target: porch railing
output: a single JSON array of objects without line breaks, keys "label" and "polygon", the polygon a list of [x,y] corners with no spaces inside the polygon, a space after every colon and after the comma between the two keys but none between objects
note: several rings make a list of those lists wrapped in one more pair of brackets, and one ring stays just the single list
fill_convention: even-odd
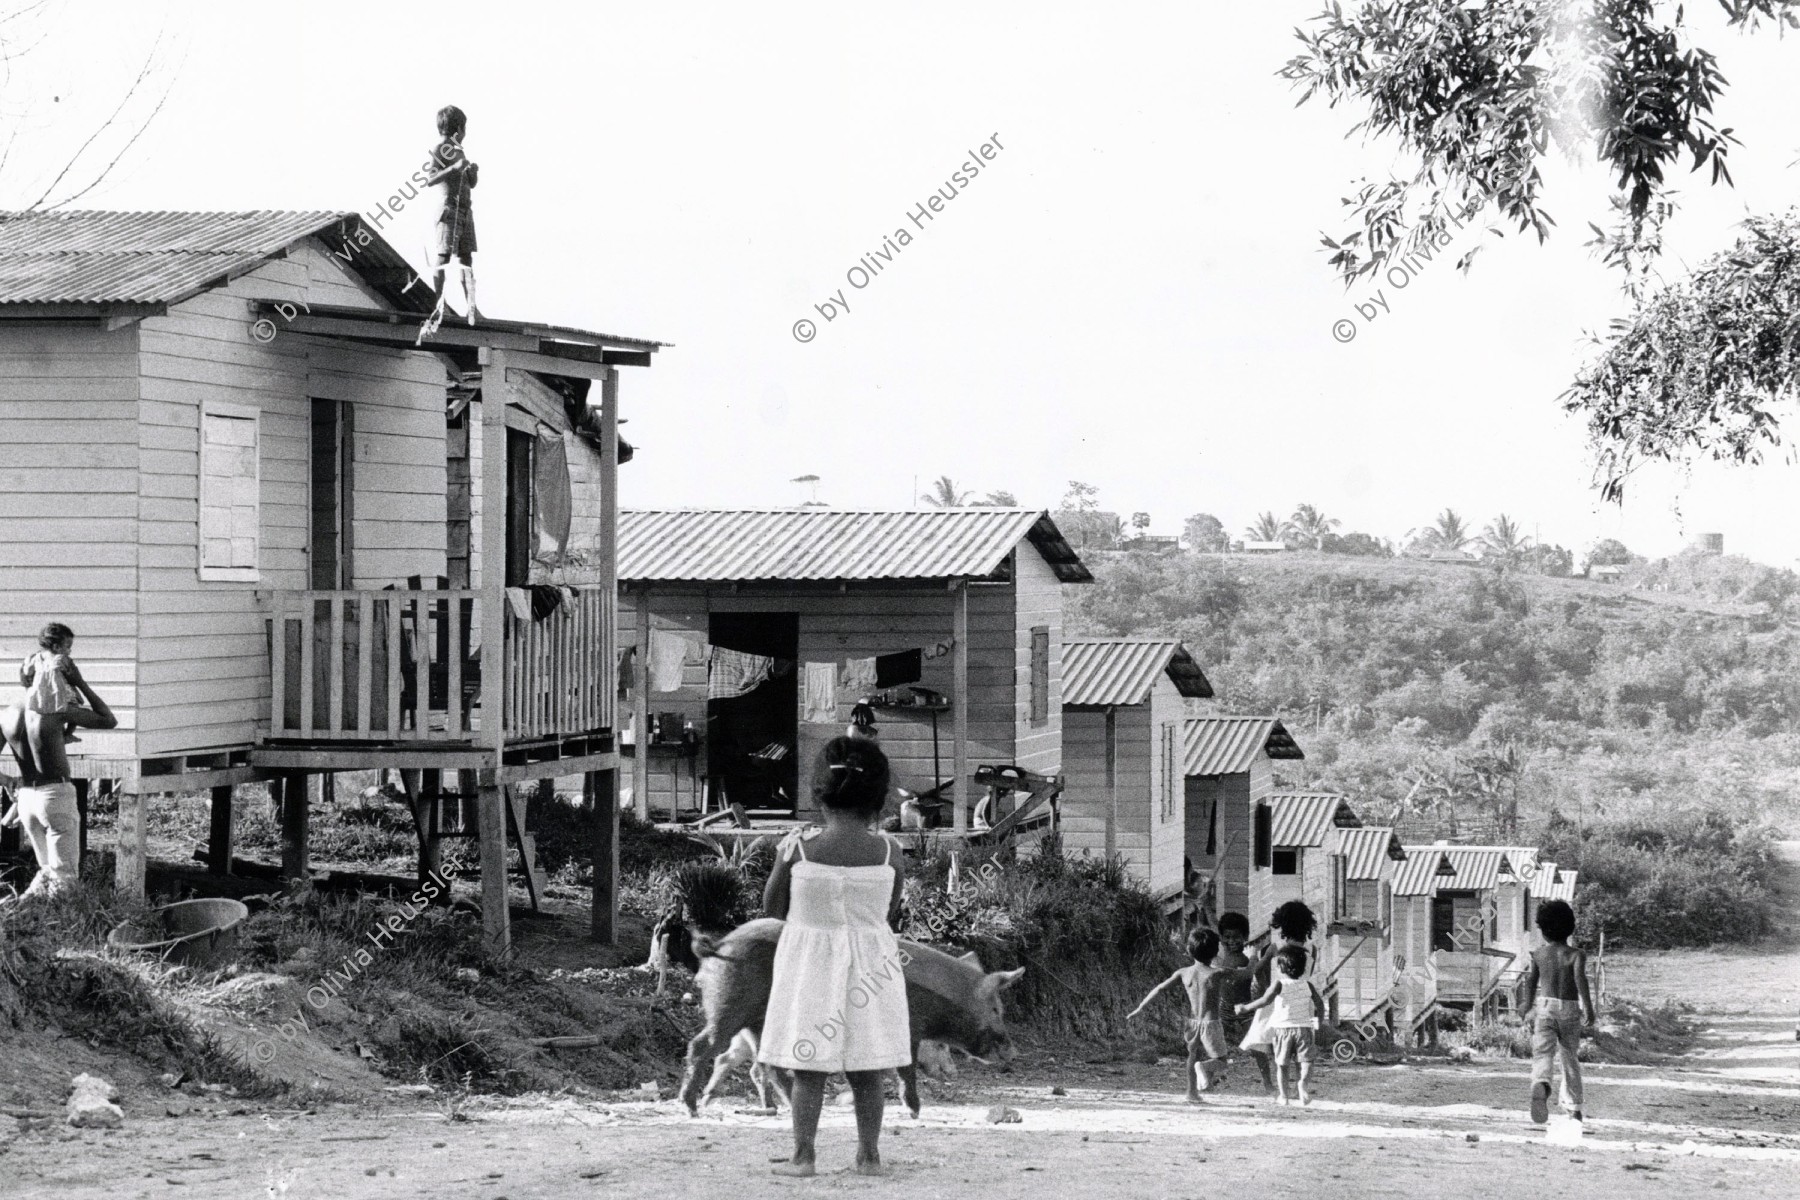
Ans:
[{"label": "porch railing", "polygon": [[[272,605],[270,633],[271,713],[269,737],[279,740],[468,743],[483,726],[481,678],[484,660],[478,591],[470,589],[278,592]],[[503,621],[504,644],[495,666],[503,675],[502,717],[506,740],[543,739],[614,727],[616,672],[611,669],[614,609],[604,589],[586,587],[541,620],[522,619],[509,611]]]}]

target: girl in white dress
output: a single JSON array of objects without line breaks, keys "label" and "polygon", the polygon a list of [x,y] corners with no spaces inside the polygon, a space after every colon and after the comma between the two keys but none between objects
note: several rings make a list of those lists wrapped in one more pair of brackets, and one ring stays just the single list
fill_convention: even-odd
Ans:
[{"label": "girl in white dress", "polygon": [[[1296,946],[1305,952],[1317,926],[1317,919],[1310,907],[1300,900],[1290,900],[1277,907],[1270,917],[1270,929],[1274,937],[1271,943],[1244,973],[1253,976],[1266,971],[1265,987],[1276,978],[1273,961],[1282,946]],[[1266,1090],[1272,1094],[1277,1090],[1269,1068],[1274,1052],[1273,1015],[1268,1007],[1258,1008],[1239,1046],[1251,1054],[1263,1076]],[[1309,952],[1307,959],[1309,965],[1313,960]]]},{"label": "girl in white dress", "polygon": [[826,823],[812,839],[795,839],[775,863],[764,897],[764,915],[785,919],[774,962],[774,976],[760,1043],[759,1060],[795,1072],[791,1100],[795,1152],[789,1162],[775,1166],[776,1174],[810,1176],[815,1172],[815,1140],[827,1074],[843,1070],[853,1090],[859,1141],[855,1170],[862,1174],[883,1174],[877,1145],[884,1106],[883,1072],[912,1062],[905,981],[893,928],[899,913],[903,875],[892,842],[871,829],[888,796],[889,770],[886,756],[872,740],[842,737],[825,744],[815,770],[813,792]]}]

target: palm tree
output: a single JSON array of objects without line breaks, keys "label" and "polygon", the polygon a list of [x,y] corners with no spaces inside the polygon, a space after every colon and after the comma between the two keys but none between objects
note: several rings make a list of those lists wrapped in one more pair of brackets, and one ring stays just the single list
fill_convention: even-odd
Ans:
[{"label": "palm tree", "polygon": [[1271,513],[1266,511],[1258,516],[1255,521],[1245,531],[1245,538],[1252,541],[1269,542],[1283,541],[1288,531],[1288,527]]},{"label": "palm tree", "polygon": [[1503,512],[1485,530],[1481,541],[1485,550],[1509,564],[1517,563],[1529,548],[1531,539],[1523,534],[1521,527]]},{"label": "palm tree", "polygon": [[969,492],[959,490],[952,477],[945,475],[940,477],[932,484],[932,491],[922,498],[926,504],[942,508],[954,508],[964,506],[968,500]]},{"label": "palm tree", "polygon": [[1339,520],[1325,517],[1321,511],[1309,504],[1302,504],[1297,507],[1288,525],[1294,534],[1315,549],[1321,549],[1324,538],[1342,524]]},{"label": "palm tree", "polygon": [[1447,507],[1436,519],[1433,525],[1408,533],[1409,549],[1437,552],[1459,552],[1475,539],[1468,526],[1454,510]]}]

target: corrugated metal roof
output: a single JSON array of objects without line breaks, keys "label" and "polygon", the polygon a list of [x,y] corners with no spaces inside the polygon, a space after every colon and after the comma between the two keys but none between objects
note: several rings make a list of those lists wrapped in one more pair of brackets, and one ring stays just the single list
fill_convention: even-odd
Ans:
[{"label": "corrugated metal roof", "polygon": [[1407,846],[1402,848],[1406,857],[1397,870],[1392,891],[1397,896],[1426,896],[1434,894],[1441,880],[1453,887],[1460,886],[1454,866],[1441,846]]},{"label": "corrugated metal roof", "polygon": [[1020,542],[1029,539],[1063,582],[1088,582],[1093,578],[1043,509],[983,508],[927,510],[848,510],[810,507],[794,509],[736,510],[639,510],[620,513],[618,578],[624,582],[706,582],[916,580],[991,577]]},{"label": "corrugated metal roof", "polygon": [[1339,828],[1336,835],[1338,851],[1346,857],[1346,878],[1351,881],[1380,879],[1383,862],[1387,860],[1404,863],[1407,857],[1396,833],[1391,827],[1369,826],[1358,828]]},{"label": "corrugated metal roof", "polygon": [[1404,846],[1409,856],[1419,852],[1440,851],[1447,857],[1455,873],[1455,882],[1445,885],[1457,890],[1480,891],[1493,889],[1500,880],[1502,865],[1506,859],[1505,852],[1499,849],[1453,845]]},{"label": "corrugated metal roof", "polygon": [[1578,880],[1578,871],[1570,870],[1558,870],[1557,875],[1557,881],[1555,889],[1549,898],[1563,900],[1572,904],[1575,898],[1576,887]]},{"label": "corrugated metal roof", "polygon": [[1459,848],[1474,850],[1494,850],[1502,853],[1515,877],[1528,882],[1537,874],[1540,849],[1536,847],[1509,845],[1468,845]]},{"label": "corrugated metal roof", "polygon": [[256,264],[301,239],[327,229],[357,214],[324,211],[174,212],[72,211],[45,213],[0,213],[0,303],[172,303]]},{"label": "corrugated metal roof", "polygon": [[1355,827],[1362,823],[1345,797],[1332,793],[1282,793],[1269,796],[1271,837],[1270,844],[1276,847],[1307,847],[1322,846],[1333,827]]},{"label": "corrugated metal roof", "polygon": [[1573,870],[1559,870],[1554,862],[1540,862],[1530,886],[1530,892],[1533,898],[1540,901],[1558,899],[1573,903],[1578,872]]},{"label": "corrugated metal roof", "polygon": [[1274,717],[1196,717],[1183,728],[1183,775],[1240,775],[1250,769],[1250,763],[1259,754],[1285,759],[1305,758],[1286,726]]},{"label": "corrugated metal roof", "polygon": [[1063,648],[1063,702],[1065,707],[1131,705],[1146,703],[1159,676],[1166,672],[1184,697],[1208,698],[1214,694],[1199,665],[1179,641],[1109,639],[1066,641]]}]

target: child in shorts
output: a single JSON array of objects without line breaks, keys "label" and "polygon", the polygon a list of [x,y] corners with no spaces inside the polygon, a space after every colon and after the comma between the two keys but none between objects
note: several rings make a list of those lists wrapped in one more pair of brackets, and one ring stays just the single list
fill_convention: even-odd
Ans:
[{"label": "child in shorts", "polygon": [[1272,1043],[1271,1053],[1277,1104],[1285,1106],[1288,1102],[1285,1086],[1286,1068],[1290,1063],[1297,1067],[1296,1099],[1303,1106],[1311,1104],[1308,1084],[1316,1050],[1315,1032],[1324,1009],[1323,1001],[1316,988],[1304,979],[1307,966],[1307,952],[1299,945],[1285,944],[1276,951],[1274,957],[1277,972],[1268,989],[1262,996],[1246,1005],[1235,1006],[1239,1014],[1268,1008],[1270,1012],[1269,1031]]},{"label": "child in shorts", "polygon": [[[70,657],[74,636],[69,626],[53,621],[42,628],[39,637],[40,649],[22,660],[19,671],[20,686],[25,689],[25,706],[28,711],[48,715],[87,705],[75,683],[80,674]],[[71,722],[66,725],[63,741],[67,744],[82,740],[74,733],[75,725]]]},{"label": "child in shorts", "polygon": [[1228,1045],[1221,1016],[1227,991],[1227,979],[1212,967],[1220,945],[1220,936],[1211,929],[1199,928],[1190,933],[1186,947],[1195,964],[1178,970],[1151,990],[1128,1016],[1128,1020],[1137,1017],[1156,995],[1177,982],[1181,983],[1188,996],[1190,1012],[1185,1038],[1188,1052],[1186,1063],[1186,1101],[1200,1104],[1202,1091],[1210,1091],[1222,1084],[1226,1074]]}]

